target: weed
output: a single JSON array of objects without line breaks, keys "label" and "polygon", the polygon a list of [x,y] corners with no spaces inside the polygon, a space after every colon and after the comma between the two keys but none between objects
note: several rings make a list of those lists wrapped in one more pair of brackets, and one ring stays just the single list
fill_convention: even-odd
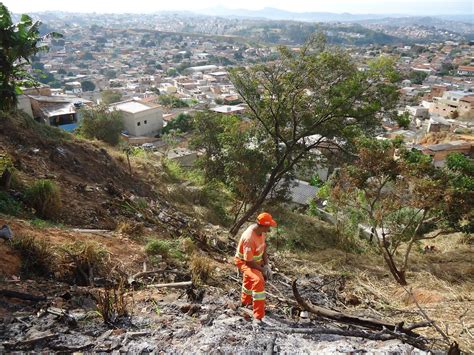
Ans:
[{"label": "weed", "polygon": [[12,242],[12,246],[20,253],[22,261],[22,273],[26,275],[33,274],[39,276],[48,276],[54,272],[54,264],[55,256],[45,240],[36,238],[31,236],[16,237]]},{"label": "weed", "polygon": [[196,250],[196,246],[193,240],[189,237],[184,237],[186,238],[181,239],[180,246],[182,251],[188,255],[190,255]]},{"label": "weed", "polygon": [[117,322],[118,319],[129,315],[129,306],[123,281],[121,281],[117,287],[112,289],[107,288],[102,291],[99,291],[96,298],[97,304],[97,311],[101,316],[105,324],[112,325]]},{"label": "weed", "polygon": [[143,223],[139,223],[124,221],[123,221],[118,224],[117,231],[120,233],[126,234],[134,239],[140,239],[144,232],[144,227]]},{"label": "weed", "polygon": [[73,279],[75,284],[82,285],[93,285],[93,278],[99,276],[108,276],[110,272],[110,253],[97,243],[88,241],[77,241],[63,246],[59,249],[64,252],[64,264],[69,266],[66,272]]},{"label": "weed", "polygon": [[30,221],[30,223],[31,225],[38,228],[43,229],[56,227],[60,228],[64,228],[64,225],[60,223],[55,223],[50,221],[44,220],[37,218],[35,218]]},{"label": "weed", "polygon": [[192,278],[195,284],[203,284],[207,282],[211,276],[213,268],[212,264],[212,260],[195,252],[191,258],[190,266]]},{"label": "weed", "polygon": [[17,216],[21,215],[23,211],[23,207],[21,203],[8,194],[8,193],[0,191],[0,213],[7,214],[15,216]]},{"label": "weed", "polygon": [[160,255],[164,258],[168,258],[180,260],[184,260],[185,256],[181,250],[179,250],[179,240],[173,240],[151,239],[145,247],[145,252],[151,257],[155,256]]},{"label": "weed", "polygon": [[61,200],[61,195],[59,187],[54,182],[49,180],[42,179],[35,182],[31,187],[27,189],[25,196],[27,203],[30,207],[34,208],[37,215],[42,218],[55,220],[58,216],[62,205]]},{"label": "weed", "polygon": [[147,255],[152,256],[160,255],[164,257],[166,257],[169,255],[169,251],[171,247],[171,242],[166,240],[162,240],[154,239],[148,242],[145,247],[145,251]]}]

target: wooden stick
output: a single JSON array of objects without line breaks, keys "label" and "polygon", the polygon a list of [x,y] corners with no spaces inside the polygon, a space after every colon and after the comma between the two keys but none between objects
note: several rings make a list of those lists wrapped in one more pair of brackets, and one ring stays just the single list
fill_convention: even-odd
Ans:
[{"label": "wooden stick", "polygon": [[44,296],[38,296],[30,294],[14,291],[2,289],[0,289],[0,296],[8,297],[10,298],[14,298],[31,301],[37,302],[41,301],[45,301],[47,298]]},{"label": "wooden stick", "polygon": [[327,318],[343,323],[356,325],[371,329],[380,330],[387,329],[393,331],[399,331],[414,337],[420,336],[408,329],[404,329],[398,325],[391,324],[380,320],[369,318],[358,317],[341,312],[335,311],[311,304],[311,305],[304,301],[298,292],[296,284],[297,280],[294,280],[292,286],[294,295],[299,305],[307,311],[318,315]]},{"label": "wooden stick", "polygon": [[183,282],[171,283],[155,284],[147,285],[147,288],[165,288],[167,287],[172,288],[176,288],[187,287],[192,285],[192,281],[187,281]]}]

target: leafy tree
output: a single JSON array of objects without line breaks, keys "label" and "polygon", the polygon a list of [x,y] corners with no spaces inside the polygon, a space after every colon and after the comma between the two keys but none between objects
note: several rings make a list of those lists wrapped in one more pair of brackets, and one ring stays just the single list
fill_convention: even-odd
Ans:
[{"label": "leafy tree", "polygon": [[247,123],[243,122],[237,117],[208,112],[198,112],[194,118],[194,127],[197,132],[191,143],[192,148],[205,149],[206,154],[198,160],[198,166],[204,171],[207,182],[211,184],[216,181],[224,183],[234,194],[237,200],[234,210],[237,219],[240,211],[253,202],[255,196],[265,186],[266,177],[270,170],[264,155],[253,142],[254,133],[252,128],[246,127]]},{"label": "leafy tree", "polygon": [[[344,223],[348,223],[357,228],[360,223],[370,228],[373,237],[383,258],[395,280],[402,285],[407,285],[406,274],[409,262],[409,257],[414,245],[425,239],[432,239],[441,234],[457,230],[468,230],[474,226],[472,222],[474,215],[472,208],[474,191],[473,166],[468,164],[462,157],[456,155],[449,158],[447,168],[441,169],[434,167],[430,157],[419,152],[402,150],[400,159],[394,159],[394,146],[392,142],[363,139],[358,142],[358,157],[354,162],[343,167],[332,181],[329,199],[329,208],[332,212],[339,211],[336,217]],[[404,254],[400,254],[401,245],[405,245]]]},{"label": "leafy tree", "polygon": [[17,103],[17,94],[21,93],[20,86],[31,86],[36,83],[35,79],[27,72],[26,67],[29,63],[31,57],[42,51],[47,51],[48,47],[44,45],[43,40],[49,37],[59,38],[62,35],[53,32],[41,37],[39,29],[41,23],[38,21],[34,21],[27,15],[22,15],[19,23],[13,24],[8,8],[2,3],[0,3],[0,103],[0,110],[6,110],[14,108]]},{"label": "leafy tree", "polygon": [[310,41],[296,53],[284,47],[280,48],[280,59],[272,63],[257,65],[250,68],[238,68],[231,71],[230,76],[235,88],[249,108],[249,117],[253,125],[255,143],[262,154],[259,164],[271,166],[271,170],[263,187],[256,192],[252,202],[231,229],[231,233],[236,234],[241,226],[258,210],[268,195],[279,182],[294,171],[297,166],[312,156],[311,152],[317,149],[333,150],[350,149],[353,138],[361,130],[371,133],[380,125],[381,113],[392,109],[398,98],[397,87],[392,83],[399,79],[391,59],[383,57],[371,62],[367,71],[359,71],[356,64],[347,53],[339,49],[327,47],[323,39],[319,37]]},{"label": "leafy tree", "polygon": [[122,116],[120,112],[115,110],[111,112],[106,105],[85,108],[81,110],[83,117],[78,131],[88,139],[95,138],[112,145],[117,145],[120,140],[120,136],[123,126]]},{"label": "leafy tree", "polygon": [[169,133],[171,131],[178,131],[182,133],[189,132],[192,128],[192,118],[189,114],[181,113],[176,117],[176,118],[171,121],[163,128],[162,133],[165,134]]},{"label": "leafy tree", "polygon": [[96,87],[94,83],[90,81],[86,80],[86,81],[81,82],[81,86],[83,91],[94,91]]},{"label": "leafy tree", "polygon": [[421,85],[426,78],[427,78],[429,74],[427,72],[419,71],[411,71],[409,75],[408,79],[410,79],[412,83],[419,85]]},{"label": "leafy tree", "polygon": [[160,95],[158,98],[158,103],[166,107],[171,108],[180,108],[189,107],[188,103],[187,103],[183,100],[176,97],[172,95],[168,95],[164,94],[166,95]]},{"label": "leafy tree", "polygon": [[395,120],[400,128],[407,129],[408,129],[411,122],[411,120],[410,116],[408,112],[404,112],[403,114],[399,115],[396,116]]},{"label": "leafy tree", "polygon": [[113,103],[118,102],[122,99],[122,95],[120,92],[112,90],[104,90],[103,92],[102,90],[101,96],[102,102],[107,105]]}]

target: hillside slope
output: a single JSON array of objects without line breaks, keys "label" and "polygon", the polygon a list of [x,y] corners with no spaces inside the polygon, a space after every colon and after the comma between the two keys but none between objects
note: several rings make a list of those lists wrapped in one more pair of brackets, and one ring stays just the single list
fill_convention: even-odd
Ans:
[{"label": "hillside slope", "polygon": [[[380,260],[368,247],[362,254],[337,239],[331,227],[313,218],[274,206],[268,207],[281,223],[282,237],[278,233],[270,238],[271,260],[277,274],[267,288],[269,329],[254,329],[247,309],[239,307],[240,282],[232,262],[235,241],[221,226],[210,224],[219,220],[206,205],[209,199],[199,187],[169,176],[157,157],[131,157],[131,175],[124,153],[98,143],[84,140],[32,122],[21,115],[0,118],[0,157],[9,157],[14,167],[15,177],[10,190],[4,192],[22,208],[14,213],[0,213],[0,226],[7,223],[15,234],[12,241],[0,241],[0,352],[25,350],[44,351],[161,351],[167,353],[254,352],[348,352],[361,350],[409,352],[415,348],[398,340],[380,341],[322,333],[334,330],[358,330],[317,317],[304,318],[293,297],[290,281],[298,278],[301,293],[314,304],[356,315],[384,319],[393,323],[403,321],[411,323],[421,321],[415,305],[398,286],[393,283]],[[411,277],[418,302],[432,310],[436,320],[447,326],[466,350],[472,345],[464,329],[472,326],[473,313],[469,310],[473,290],[471,246],[464,237],[458,237],[445,246],[437,245],[439,254],[417,256]],[[37,218],[24,199],[24,190],[39,179],[52,179],[61,187],[62,208],[56,221],[46,221]],[[149,287],[154,284],[191,281],[193,286],[183,289]],[[8,292],[18,292],[35,297],[34,301],[11,297]],[[424,334],[437,338],[437,333],[428,328]],[[443,346],[435,342],[429,346],[438,349]]]}]

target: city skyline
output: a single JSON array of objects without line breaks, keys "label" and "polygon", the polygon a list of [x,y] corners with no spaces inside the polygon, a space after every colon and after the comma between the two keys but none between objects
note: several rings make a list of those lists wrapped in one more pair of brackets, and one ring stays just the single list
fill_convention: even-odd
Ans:
[{"label": "city skyline", "polygon": [[101,13],[149,13],[161,11],[196,11],[216,7],[224,7],[230,9],[260,10],[266,7],[270,7],[293,12],[323,12],[365,14],[395,14],[416,16],[437,15],[474,14],[472,1],[466,0],[447,1],[443,0],[420,0],[416,1],[404,0],[382,2],[375,0],[362,0],[357,2],[348,0],[336,0],[331,2],[319,1],[295,0],[291,1],[285,0],[242,0],[234,5],[220,0],[203,0],[199,2],[183,0],[167,3],[153,3],[143,0],[137,0],[132,3],[123,1],[117,2],[112,5],[110,3],[85,0],[76,3],[53,0],[44,0],[40,2],[32,0],[4,0],[3,3],[12,11],[16,13],[26,13],[46,11],[60,11],[90,13],[94,12]]}]

